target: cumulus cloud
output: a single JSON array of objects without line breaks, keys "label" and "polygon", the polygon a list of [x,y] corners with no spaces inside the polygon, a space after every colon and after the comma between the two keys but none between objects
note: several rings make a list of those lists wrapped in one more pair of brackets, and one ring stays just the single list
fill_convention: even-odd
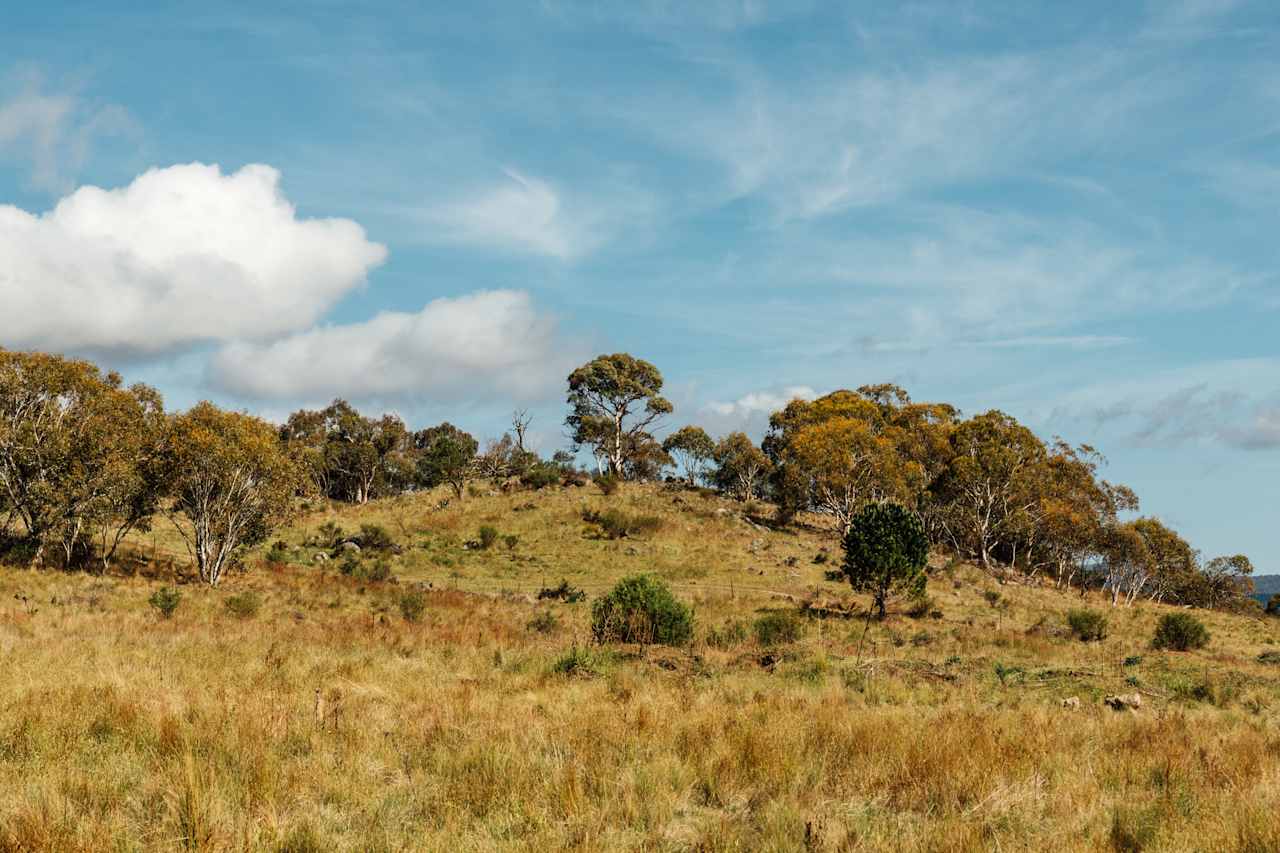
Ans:
[{"label": "cumulus cloud", "polygon": [[259,340],[309,327],[342,296],[363,283],[368,272],[386,258],[386,247],[368,240],[362,227],[349,219],[301,219],[279,188],[280,172],[266,165],[250,165],[225,176],[216,165],[190,164],[150,170],[124,188],[109,190],[86,185],[61,200],[54,209],[39,216],[12,206],[0,206],[0,344],[5,346],[140,354],[164,352],[208,341]]},{"label": "cumulus cloud", "polygon": [[818,395],[814,389],[808,386],[791,386],[778,390],[766,390],[750,392],[731,402],[723,402],[713,401],[706,404],[705,410],[724,417],[738,416],[745,419],[754,415],[763,414],[767,415],[779,410],[795,399],[810,400],[815,399]]},{"label": "cumulus cloud", "polygon": [[338,395],[352,399],[393,399],[425,395],[438,399],[476,399],[492,393],[523,400],[537,399],[562,379],[574,357],[557,342],[553,319],[536,311],[528,292],[496,290],[431,301],[418,313],[384,312],[364,322],[315,328],[266,344],[232,343],[216,355],[211,363],[212,384],[247,398],[322,401]]}]

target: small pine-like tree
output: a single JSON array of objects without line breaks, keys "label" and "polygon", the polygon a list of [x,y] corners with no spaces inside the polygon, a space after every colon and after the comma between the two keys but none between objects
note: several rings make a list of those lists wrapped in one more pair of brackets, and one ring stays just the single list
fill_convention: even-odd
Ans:
[{"label": "small pine-like tree", "polygon": [[892,593],[914,596],[923,595],[926,583],[925,568],[928,550],[928,542],[922,523],[914,513],[897,503],[868,504],[854,516],[844,540],[845,555],[843,571],[855,591],[872,593],[879,618],[885,617],[887,597]]}]

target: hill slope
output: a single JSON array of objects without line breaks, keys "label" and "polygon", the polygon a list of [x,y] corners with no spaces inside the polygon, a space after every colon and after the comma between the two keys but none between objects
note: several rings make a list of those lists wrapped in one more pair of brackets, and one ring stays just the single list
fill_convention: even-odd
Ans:
[{"label": "hill slope", "polygon": [[[914,620],[895,610],[885,622],[805,618],[797,641],[770,646],[753,637],[754,620],[807,599],[863,604],[823,577],[839,550],[833,534],[816,518],[799,530],[770,530],[736,504],[692,492],[628,486],[609,498],[589,488],[483,495],[439,508],[443,494],[417,495],[360,507],[321,507],[279,534],[269,563],[266,547],[217,591],[185,585],[174,617],[162,620],[146,602],[177,564],[177,544],[162,528],[138,541],[138,577],[0,571],[0,637],[5,669],[0,692],[0,849],[169,848],[181,840],[198,849],[511,849],[1044,850],[1278,849],[1280,666],[1258,660],[1280,641],[1280,621],[1201,613],[1213,636],[1206,651],[1182,654],[1151,651],[1149,641],[1163,607],[1143,604],[1116,612],[1078,594],[998,581],[939,555],[929,585],[935,615]],[[696,608],[697,640],[689,649],[599,648],[588,644],[590,603],[539,602],[536,592],[563,579],[593,596],[637,570],[655,572]],[[324,560],[327,523],[350,532],[380,524],[395,542],[387,551]],[[1065,631],[1065,612],[1085,605],[1104,610],[1111,621],[1105,641],[1082,644]],[[594,519],[613,508],[647,532],[609,540]],[[1101,699],[1117,692],[1141,697],[1137,711],[1113,712]],[[417,622],[405,618],[405,595],[422,589],[425,608]],[[498,531],[491,548],[468,547],[486,525]],[[384,560],[397,581],[361,580]]]}]

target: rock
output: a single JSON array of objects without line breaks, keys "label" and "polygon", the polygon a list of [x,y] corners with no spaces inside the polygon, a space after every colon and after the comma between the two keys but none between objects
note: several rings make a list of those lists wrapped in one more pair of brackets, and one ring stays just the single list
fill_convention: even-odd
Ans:
[{"label": "rock", "polygon": [[339,546],[341,551],[349,553],[357,553],[361,551],[360,545],[353,541],[345,541]]},{"label": "rock", "polygon": [[1081,706],[1081,702],[1079,698],[1075,696],[1072,696],[1062,700],[1061,705],[1064,709],[1073,710],[1078,710]]},{"label": "rock", "polygon": [[313,556],[313,562],[320,563],[328,562],[330,560],[330,556],[325,553],[318,553]]},{"label": "rock", "polygon": [[1131,694],[1114,695],[1105,697],[1103,703],[1117,711],[1129,710],[1136,711],[1142,707],[1142,702],[1141,695],[1135,692]]}]

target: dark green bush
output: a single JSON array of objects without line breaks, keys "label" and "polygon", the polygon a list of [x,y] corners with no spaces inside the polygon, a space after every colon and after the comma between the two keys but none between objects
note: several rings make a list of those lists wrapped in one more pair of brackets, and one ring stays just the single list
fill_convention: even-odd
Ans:
[{"label": "dark green bush", "polygon": [[479,544],[481,548],[486,550],[492,547],[497,541],[500,535],[497,529],[489,525],[480,526],[479,533]]},{"label": "dark green bush", "polygon": [[927,582],[925,571],[928,551],[928,541],[922,522],[914,512],[898,504],[868,504],[855,515],[843,540],[845,554],[843,569],[855,592],[870,593],[880,619],[886,616],[886,600],[890,594],[902,594],[914,598],[924,594]]},{"label": "dark green bush", "polygon": [[169,587],[161,587],[153,592],[148,601],[149,605],[158,611],[163,618],[170,618],[179,606],[181,598],[181,592],[175,588]]},{"label": "dark green bush", "polygon": [[611,474],[603,476],[596,477],[595,482],[605,496],[611,496],[620,488],[620,480],[615,476]]},{"label": "dark green bush", "polygon": [[519,535],[509,534],[502,538],[508,550],[513,550],[519,545]]},{"label": "dark green bush", "polygon": [[769,646],[792,643],[798,640],[802,634],[803,626],[796,614],[788,612],[776,611],[763,615],[753,623],[753,632],[757,642],[764,646]]},{"label": "dark green bush", "polygon": [[1180,612],[1163,615],[1159,621],[1153,640],[1153,646],[1158,649],[1165,649],[1183,651],[1202,648],[1209,642],[1210,636],[1208,631],[1202,623],[1189,613]]},{"label": "dark green bush", "polygon": [[528,488],[535,490],[539,490],[559,483],[563,475],[562,471],[557,465],[547,462],[541,462],[532,466],[521,475],[521,483]]},{"label": "dark green bush", "polygon": [[683,645],[691,639],[693,631],[693,614],[691,608],[674,597],[668,587],[660,580],[648,575],[639,575],[623,579],[605,596],[596,600],[592,610],[592,634],[597,642],[629,642]]},{"label": "dark green bush", "polygon": [[1107,634],[1108,620],[1104,614],[1096,610],[1084,608],[1085,609],[1071,609],[1066,616],[1067,624],[1076,638],[1084,642],[1104,640]]},{"label": "dark green bush", "polygon": [[414,589],[402,593],[398,600],[399,609],[406,621],[413,622],[419,621],[426,607],[426,596],[419,590]]},{"label": "dark green bush", "polygon": [[257,593],[252,590],[246,590],[240,593],[229,596],[224,600],[224,607],[230,614],[238,618],[247,619],[256,615],[261,607],[261,600]]},{"label": "dark green bush", "polygon": [[358,538],[361,549],[380,551],[390,550],[394,546],[394,541],[388,531],[380,525],[374,524],[362,524]]}]

